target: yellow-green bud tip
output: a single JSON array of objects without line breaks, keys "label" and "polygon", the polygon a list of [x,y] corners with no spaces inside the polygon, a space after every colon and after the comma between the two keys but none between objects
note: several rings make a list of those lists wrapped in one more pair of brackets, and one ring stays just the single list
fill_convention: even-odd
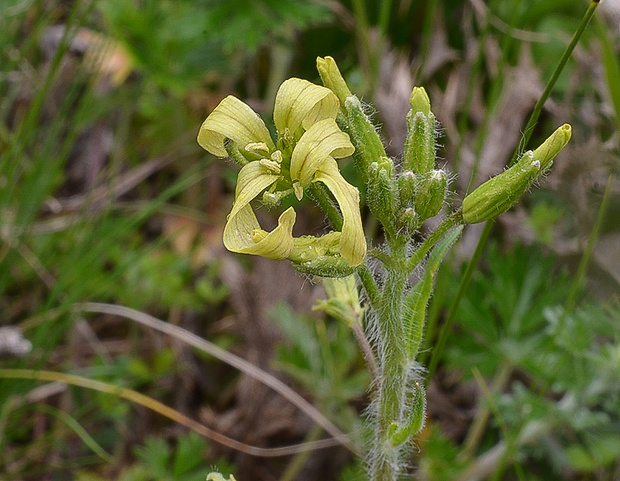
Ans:
[{"label": "yellow-green bud tip", "polygon": [[334,59],[328,55],[325,58],[317,57],[317,69],[324,85],[326,87],[333,91],[338,98],[340,102],[341,107],[343,107],[347,98],[348,97],[353,96],[345,81]]},{"label": "yellow-green bud tip", "polygon": [[536,160],[540,161],[541,167],[541,172],[545,172],[550,167],[553,160],[567,144],[571,137],[572,133],[572,129],[569,124],[565,124],[560,127],[542,144],[533,152],[533,160],[536,161]]},{"label": "yellow-green bud tip", "polygon": [[424,88],[422,87],[414,87],[411,94],[409,102],[411,106],[413,113],[420,112],[428,116],[430,112],[430,100]]}]

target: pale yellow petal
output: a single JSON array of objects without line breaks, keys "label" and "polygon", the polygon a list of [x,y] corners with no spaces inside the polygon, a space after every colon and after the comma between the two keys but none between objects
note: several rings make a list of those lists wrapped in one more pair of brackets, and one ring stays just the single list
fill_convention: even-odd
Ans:
[{"label": "pale yellow petal", "polygon": [[238,174],[235,195],[235,201],[231,212],[229,216],[233,217],[262,192],[280,179],[279,175],[266,168],[257,161],[249,163],[242,168]]},{"label": "pale yellow petal", "polygon": [[306,130],[315,123],[327,118],[335,119],[339,108],[338,98],[329,89],[298,78],[292,78],[285,81],[280,87],[276,96],[274,111],[274,120],[277,130],[282,135],[287,127],[296,139],[302,134],[302,129]]},{"label": "pale yellow petal", "polygon": [[360,199],[358,189],[347,182],[342,176],[335,160],[330,158],[322,164],[320,170],[316,172],[315,180],[324,183],[332,193],[340,207],[343,218],[342,234],[340,238],[340,253],[348,262],[352,266],[356,266],[362,263],[366,255],[367,247],[366,240],[364,234],[359,204]]},{"label": "pale yellow petal", "polygon": [[246,104],[233,96],[228,96],[220,102],[203,123],[198,134],[198,143],[207,151],[219,157],[226,157],[227,153],[224,145],[225,139],[230,139],[243,149],[247,144],[265,143],[270,151],[276,150],[268,130],[261,118]]},{"label": "pale yellow petal", "polygon": [[309,130],[303,134],[296,145],[292,154],[290,172],[292,181],[299,181],[303,187],[307,186],[313,179],[314,174],[323,162],[329,158],[341,158],[351,155],[355,150],[347,134],[341,131],[333,119],[325,119],[311,126]]},{"label": "pale yellow petal", "polygon": [[278,226],[272,231],[263,236],[254,236],[261,237],[261,241],[255,242],[252,235],[254,231],[260,230],[260,226],[250,205],[246,205],[233,216],[230,216],[224,230],[223,238],[225,247],[233,252],[256,255],[273,259],[286,259],[293,249],[293,240],[292,231],[296,218],[296,214],[292,207],[281,214],[278,220]]}]

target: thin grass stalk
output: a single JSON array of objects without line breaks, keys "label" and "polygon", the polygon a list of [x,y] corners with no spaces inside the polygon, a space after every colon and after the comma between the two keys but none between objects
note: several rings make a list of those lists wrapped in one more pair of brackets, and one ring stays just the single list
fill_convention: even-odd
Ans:
[{"label": "thin grass stalk", "polygon": [[[493,222],[487,221],[482,232],[474,253],[460,282],[457,294],[440,333],[438,341],[433,350],[427,380],[433,376],[449,335],[461,301],[466,291],[493,226]],[[584,15],[569,44],[566,48],[551,77],[547,83],[542,95],[535,106],[524,132],[523,145],[527,147],[533,128],[537,121],[543,108],[568,60],[592,17],[600,1],[592,1]],[[521,149],[517,149],[512,158],[511,165],[515,162]]]},{"label": "thin grass stalk", "polygon": [[279,457],[294,454],[304,451],[331,447],[340,443],[334,439],[329,439],[278,448],[262,448],[246,444],[227,437],[203,425],[174,409],[150,397],[130,389],[82,376],[52,371],[25,369],[0,368],[0,378],[11,379],[23,379],[53,382],[59,382],[110,394],[147,408],[216,442],[248,454],[259,457]]},{"label": "thin grass stalk", "polygon": [[584,284],[586,272],[588,266],[606,214],[609,204],[612,188],[614,181],[614,174],[609,176],[593,228],[588,239],[588,242],[580,261],[577,271],[575,275],[565,302],[563,311],[559,321],[558,331],[562,331],[568,313],[573,311],[576,304],[579,290]]}]

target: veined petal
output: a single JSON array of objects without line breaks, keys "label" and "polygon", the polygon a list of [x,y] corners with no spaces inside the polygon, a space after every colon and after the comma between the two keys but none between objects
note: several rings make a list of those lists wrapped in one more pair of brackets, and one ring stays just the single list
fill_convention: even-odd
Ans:
[{"label": "veined petal", "polygon": [[224,144],[226,138],[230,139],[242,149],[248,144],[265,143],[270,151],[276,150],[268,130],[261,118],[246,104],[233,96],[228,96],[223,99],[202,124],[198,136],[198,144],[209,152],[219,157],[226,157],[227,153]]},{"label": "veined petal", "polygon": [[315,176],[314,180],[324,183],[332,193],[340,207],[343,217],[343,221],[342,234],[340,240],[340,253],[348,262],[352,266],[356,266],[362,263],[366,254],[367,246],[362,224],[359,203],[360,199],[358,189],[347,182],[342,176],[334,159],[328,158],[320,167]]},{"label": "veined petal", "polygon": [[[233,252],[256,255],[273,259],[286,259],[293,249],[293,240],[292,231],[296,218],[296,214],[292,206],[281,214],[278,220],[278,226],[269,233],[263,232],[250,205],[246,205],[234,215],[230,215],[227,223],[224,229],[223,240],[227,249]],[[260,231],[264,236],[257,243],[253,238],[254,231]]]},{"label": "veined petal", "polygon": [[262,165],[257,161],[253,161],[244,166],[240,171],[237,178],[237,182],[235,192],[235,200],[229,218],[236,216],[246,206],[264,190],[271,185],[279,180],[280,176]]},{"label": "veined petal", "polygon": [[306,130],[313,124],[327,118],[335,119],[339,108],[339,101],[335,94],[326,88],[298,78],[292,78],[285,81],[280,87],[276,96],[274,111],[274,120],[277,130],[281,135],[287,127],[296,139],[301,135],[300,127]]},{"label": "veined petal", "polygon": [[299,181],[304,188],[311,182],[316,171],[327,158],[341,158],[351,155],[355,149],[347,134],[341,131],[333,119],[326,119],[312,125],[302,136],[297,143],[292,154],[290,172],[292,181]]}]

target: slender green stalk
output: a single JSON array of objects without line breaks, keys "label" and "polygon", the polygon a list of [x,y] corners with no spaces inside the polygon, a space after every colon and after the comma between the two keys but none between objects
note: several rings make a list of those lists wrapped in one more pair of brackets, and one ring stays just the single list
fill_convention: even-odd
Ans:
[{"label": "slender green stalk", "polygon": [[430,54],[431,44],[433,36],[433,31],[435,18],[437,7],[437,0],[428,0],[426,3],[424,20],[420,37],[421,41],[420,54],[420,59],[419,63],[421,70],[420,74],[423,79],[425,76],[424,68],[427,64],[427,59]]},{"label": "slender green stalk", "polygon": [[[285,471],[280,478],[279,481],[294,481],[311,455],[312,451],[306,450],[295,455],[288,465]],[[320,439],[323,430],[320,426],[315,424],[306,436],[306,442],[314,442]]]},{"label": "slender green stalk", "polygon": [[598,18],[597,26],[599,33],[599,38],[602,48],[602,59],[609,92],[615,112],[616,123],[616,127],[620,132],[620,60],[617,55],[615,45],[607,28],[603,20]]},{"label": "slender green stalk", "polygon": [[[427,380],[431,378],[437,366],[456,315],[460,303],[467,289],[473,273],[492,229],[493,223],[487,221],[482,232],[473,256],[469,262],[460,283],[456,296],[440,334],[439,339],[434,349],[429,368],[429,374]],[[568,60],[594,13],[600,1],[592,1],[582,19],[569,44],[566,48],[533,111],[524,131],[523,145],[526,146],[531,136],[533,128],[537,121],[543,108]],[[516,160],[520,149],[516,149],[511,162],[512,165]]]},{"label": "slender green stalk", "polygon": [[418,248],[414,254],[407,261],[407,268],[408,272],[412,272],[419,263],[423,260],[430,250],[437,242],[442,237],[454,226],[462,221],[462,216],[460,211],[456,211],[446,218],[425,240]]},{"label": "slender green stalk", "polygon": [[[528,122],[524,130],[524,136],[522,146],[526,147],[532,134],[533,129],[538,120],[543,107],[554,88],[564,68],[579,40],[583,34],[596,9],[599,4],[599,0],[593,0],[590,4],[580,23],[572,37],[570,42],[564,51],[551,77],[547,83],[545,88],[535,106]],[[515,163],[520,151],[516,150],[511,161],[511,165]]]},{"label": "slender green stalk", "polygon": [[592,255],[596,241],[599,235],[603,220],[606,215],[613,183],[614,176],[610,175],[601,201],[596,220],[589,237],[587,245],[580,262],[565,303],[563,312],[559,322],[559,331],[561,332],[567,314],[573,310],[576,303],[578,292],[584,281],[586,270]]},{"label": "slender green stalk", "polygon": [[486,241],[491,231],[494,222],[486,222],[486,224],[473,255],[460,282],[458,290],[453,303],[446,319],[441,329],[438,340],[433,349],[431,359],[428,369],[427,383],[432,378],[442,354],[448,337],[452,328],[460,302],[464,296],[472,276],[486,244]]},{"label": "slender green stalk", "polygon": [[369,31],[368,13],[366,7],[366,2],[363,0],[353,0],[352,4],[355,20],[355,33],[360,46],[360,56],[361,66],[366,67],[367,73],[366,77],[368,80],[368,88],[371,98],[373,97],[376,89],[377,83],[378,68],[377,59],[371,43]]},{"label": "slender green stalk", "polygon": [[[462,451],[462,455],[465,459],[469,460],[475,455],[484,434],[488,422],[491,416],[491,406],[481,406],[478,411],[468,431],[464,442],[464,446]],[[512,365],[504,361],[496,372],[492,383],[492,387],[489,393],[489,397],[502,391],[505,387],[513,370]]]}]

